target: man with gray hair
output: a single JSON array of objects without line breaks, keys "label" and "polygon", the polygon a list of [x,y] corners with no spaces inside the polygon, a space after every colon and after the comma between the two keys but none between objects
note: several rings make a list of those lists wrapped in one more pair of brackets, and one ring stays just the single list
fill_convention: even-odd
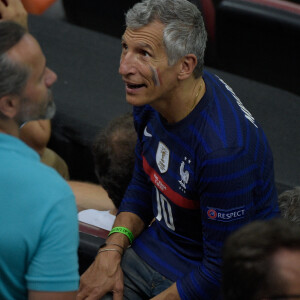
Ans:
[{"label": "man with gray hair", "polygon": [[[19,139],[20,129],[25,123],[32,120],[52,118],[55,112],[55,107],[50,88],[56,80],[56,74],[46,66],[46,60],[37,41],[22,27],[16,23],[8,21],[0,21],[0,160],[1,164],[0,173],[0,201],[1,205],[0,218],[0,299],[19,299],[68,300],[75,299],[79,281],[77,252],[78,244],[78,233],[77,212],[73,193],[67,184],[56,171],[41,163],[39,156],[36,152]],[[8,0],[8,4],[14,1]]]},{"label": "man with gray hair", "polygon": [[128,299],[132,300],[141,299],[183,299],[187,300],[200,299],[215,300],[220,298],[222,247],[227,235],[252,220],[271,218],[278,214],[277,194],[275,190],[272,154],[263,131],[238,97],[226,83],[216,76],[203,70],[205,49],[207,36],[200,11],[187,0],[144,0],[129,10],[126,16],[126,30],[122,38],[122,51],[119,71],[125,84],[126,100],[134,106],[134,117],[138,138],[136,149],[136,163],[132,180],[122,201],[115,223],[105,244],[100,248],[92,266],[82,276],[77,299],[101,299],[108,292],[113,292],[113,300]]}]

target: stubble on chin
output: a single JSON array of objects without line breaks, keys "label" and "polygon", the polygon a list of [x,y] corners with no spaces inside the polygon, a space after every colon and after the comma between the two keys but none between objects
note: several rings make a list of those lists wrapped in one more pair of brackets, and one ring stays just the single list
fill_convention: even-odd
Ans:
[{"label": "stubble on chin", "polygon": [[46,97],[45,101],[38,103],[33,103],[27,98],[22,98],[21,101],[21,107],[19,113],[16,118],[16,121],[19,125],[21,127],[26,123],[30,121],[46,119],[52,119],[54,116],[56,112],[56,104],[54,103],[52,94],[51,90],[49,90]]}]

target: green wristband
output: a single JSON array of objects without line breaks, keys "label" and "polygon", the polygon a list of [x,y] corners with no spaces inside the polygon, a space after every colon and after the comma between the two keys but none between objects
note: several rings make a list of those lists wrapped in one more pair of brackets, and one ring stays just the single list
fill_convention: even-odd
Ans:
[{"label": "green wristband", "polygon": [[124,227],[114,227],[110,232],[108,236],[109,236],[114,233],[121,233],[127,236],[129,240],[129,241],[131,245],[134,239],[134,236],[130,230]]}]

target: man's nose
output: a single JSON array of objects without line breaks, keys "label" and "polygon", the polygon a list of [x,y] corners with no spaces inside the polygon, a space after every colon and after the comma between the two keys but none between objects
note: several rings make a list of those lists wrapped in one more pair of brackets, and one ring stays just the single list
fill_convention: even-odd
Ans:
[{"label": "man's nose", "polygon": [[119,73],[123,76],[129,75],[130,74],[134,74],[136,71],[135,59],[133,55],[129,53],[126,54],[121,56],[119,71]]},{"label": "man's nose", "polygon": [[57,78],[57,74],[53,71],[47,67],[46,69],[45,82],[46,86],[49,87],[50,87],[56,82]]}]

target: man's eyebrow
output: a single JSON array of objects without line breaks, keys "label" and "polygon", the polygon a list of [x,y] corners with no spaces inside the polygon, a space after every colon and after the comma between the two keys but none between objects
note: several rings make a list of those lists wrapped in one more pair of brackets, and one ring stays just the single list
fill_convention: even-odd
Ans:
[{"label": "man's eyebrow", "polygon": [[145,43],[139,43],[139,45],[138,43],[139,47],[144,48],[146,48],[150,50],[154,50],[153,49],[149,44]]},{"label": "man's eyebrow", "polygon": [[[137,44],[139,46],[137,47],[144,48],[148,49],[152,51],[153,51],[153,49],[150,45],[146,43],[141,42]],[[125,36],[122,36],[121,41],[121,43],[125,43],[125,44],[127,43],[125,38],[123,37]]]}]

